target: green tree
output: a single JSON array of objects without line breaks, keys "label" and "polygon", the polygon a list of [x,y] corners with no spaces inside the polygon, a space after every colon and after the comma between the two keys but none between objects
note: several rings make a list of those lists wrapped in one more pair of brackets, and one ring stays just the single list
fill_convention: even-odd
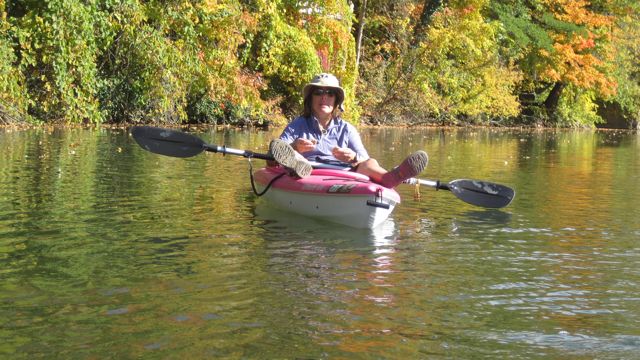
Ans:
[{"label": "green tree", "polygon": [[28,93],[27,105],[30,113],[43,120],[79,122],[87,119],[98,122],[104,119],[96,97],[99,87],[98,71],[95,60],[99,56],[101,31],[105,30],[100,22],[103,17],[95,0],[87,1],[82,4],[69,0],[52,0],[45,2],[7,3],[11,36],[17,40],[15,55],[19,59],[18,68],[25,80],[25,86]]},{"label": "green tree", "polygon": [[600,120],[596,104],[614,103],[620,105],[629,119],[637,118],[640,111],[638,68],[639,5],[630,0],[400,0],[391,2],[379,0],[348,0],[240,0],[89,0],[82,2],[71,0],[28,1],[0,0],[0,122],[16,121],[22,113],[32,120],[71,123],[133,122],[258,124],[268,122],[283,122],[301,110],[301,87],[315,74],[321,71],[336,73],[347,92],[345,117],[357,123],[361,117],[372,123],[471,122],[484,124],[497,120],[525,115],[524,119],[561,125],[590,125]]},{"label": "green tree", "polygon": [[[623,111],[623,115],[626,119],[628,123],[635,122],[637,123],[640,118],[640,9],[640,3],[633,1],[627,1],[621,0],[615,2],[611,8],[613,13],[616,14],[612,34],[612,42],[614,46],[614,52],[616,55],[613,59],[613,76],[618,86],[616,95],[611,98],[607,99],[609,103],[615,103],[620,105]],[[600,104],[606,107],[605,100],[601,100]]]},{"label": "green tree", "polygon": [[24,78],[19,70],[16,66],[17,58],[13,50],[13,44],[9,32],[10,26],[7,20],[6,6],[4,0],[0,0],[0,124],[16,122],[21,118],[22,114],[26,113],[27,108],[26,95],[24,87]]},{"label": "green tree", "polygon": [[445,113],[445,115],[468,119],[475,122],[485,123],[494,118],[513,117],[519,114],[519,105],[514,94],[516,86],[521,78],[519,71],[500,56],[497,40],[499,32],[499,24],[495,22],[489,23],[483,17],[481,12],[486,4],[484,0],[471,3],[467,1],[464,8],[446,8],[434,14],[433,22],[426,32],[426,40],[420,43],[421,56],[416,79],[417,84],[436,102],[431,102],[433,114]]},{"label": "green tree", "polygon": [[[589,1],[547,0],[511,0],[506,2],[502,1],[491,1],[489,15],[503,24],[504,36],[501,46],[505,49],[504,53],[516,62],[525,75],[519,92],[532,94],[538,110],[531,114],[543,120],[548,119],[554,122],[572,124],[578,123],[591,124],[598,120],[592,100],[596,97],[610,97],[616,93],[616,83],[612,77],[610,68],[611,52],[610,32],[612,19],[608,12],[608,7],[594,6]],[[569,90],[571,96],[566,99],[561,99],[565,90]],[[581,113],[583,116],[569,118],[564,115]]]},{"label": "green tree", "polygon": [[347,93],[346,106],[351,110],[347,113],[351,119],[358,118],[354,100],[354,86],[356,77],[355,64],[355,47],[353,38],[350,34],[352,14],[345,0],[326,1],[265,1],[261,0],[254,3],[259,26],[252,42],[251,54],[247,59],[247,64],[255,71],[263,75],[269,82],[269,87],[264,93],[266,99],[276,100],[289,117],[299,112],[302,101],[300,90],[314,75],[322,71],[331,72],[340,78]]},{"label": "green tree", "polygon": [[487,1],[450,1],[446,7],[438,1],[374,3],[369,18],[369,37],[365,42],[365,60],[361,68],[364,92],[361,96],[364,108],[374,110],[367,114],[373,122],[401,119],[411,122],[453,121],[458,118],[483,123],[494,117],[510,117],[518,114],[518,105],[514,94],[514,88],[520,78],[519,72],[499,54],[497,23],[487,23],[481,15]]},{"label": "green tree", "polygon": [[251,75],[244,72],[238,56],[238,49],[244,42],[243,32],[250,26],[251,19],[245,20],[241,9],[234,1],[224,2],[194,1],[188,2],[168,1],[151,1],[143,5],[135,1],[123,1],[111,9],[111,26],[116,35],[107,48],[101,60],[105,84],[101,93],[101,102],[111,116],[113,121],[155,121],[179,123],[189,121],[198,122],[221,123],[254,117],[264,109]]}]

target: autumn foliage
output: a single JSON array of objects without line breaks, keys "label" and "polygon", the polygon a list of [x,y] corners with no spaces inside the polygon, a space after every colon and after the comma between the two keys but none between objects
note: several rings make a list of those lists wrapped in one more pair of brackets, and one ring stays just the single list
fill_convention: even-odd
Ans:
[{"label": "autumn foliage", "polygon": [[608,104],[618,104],[629,121],[636,120],[640,112],[638,3],[628,0],[521,0],[385,1],[203,0],[181,1],[93,0],[80,2],[71,0],[25,1],[0,0],[0,122],[127,123],[207,123],[243,125],[282,123],[301,110],[300,88],[318,71],[332,72],[341,78],[347,93],[345,117],[354,123],[467,124],[517,124],[590,125],[602,121],[597,109]]}]

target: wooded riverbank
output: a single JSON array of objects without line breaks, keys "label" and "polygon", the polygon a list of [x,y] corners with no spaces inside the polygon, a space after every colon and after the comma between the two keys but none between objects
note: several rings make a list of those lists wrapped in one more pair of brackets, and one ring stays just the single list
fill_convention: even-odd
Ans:
[{"label": "wooded riverbank", "polygon": [[33,124],[133,124],[144,123],[255,126],[284,123],[300,111],[302,86],[316,73],[324,71],[338,75],[347,94],[344,117],[354,123],[381,125],[472,125],[578,127],[608,122],[621,127],[636,127],[640,109],[640,86],[637,75],[640,3],[626,0],[569,2],[558,0],[513,1],[508,5],[494,0],[436,1],[277,1],[197,0],[181,2],[141,2],[137,0],[113,0],[28,2],[0,0],[0,124],[28,123]]}]

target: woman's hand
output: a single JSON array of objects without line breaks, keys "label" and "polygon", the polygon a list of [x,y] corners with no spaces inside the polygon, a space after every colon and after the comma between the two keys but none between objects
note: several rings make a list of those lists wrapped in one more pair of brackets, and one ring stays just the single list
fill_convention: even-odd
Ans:
[{"label": "woman's hand", "polygon": [[333,147],[332,152],[333,156],[340,161],[350,163],[354,163],[356,159],[356,152],[349,148],[345,148]]},{"label": "woman's hand", "polygon": [[291,145],[297,152],[302,153],[314,150],[316,143],[317,145],[317,140],[313,139],[297,138]]}]

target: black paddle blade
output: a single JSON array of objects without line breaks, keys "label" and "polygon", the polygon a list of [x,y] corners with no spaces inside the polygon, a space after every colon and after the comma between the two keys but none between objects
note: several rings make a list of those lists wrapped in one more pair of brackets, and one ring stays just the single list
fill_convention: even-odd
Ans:
[{"label": "black paddle blade", "polygon": [[138,126],[131,129],[131,134],[139,145],[146,150],[158,154],[168,156],[184,158],[194,156],[199,154],[205,150],[205,143],[198,137],[178,131],[154,127],[144,126]]},{"label": "black paddle blade", "polygon": [[460,199],[468,203],[479,206],[490,208],[500,208],[508,205],[513,199],[515,195],[515,191],[507,186],[483,181],[462,179],[451,181],[448,185],[449,190]]}]

